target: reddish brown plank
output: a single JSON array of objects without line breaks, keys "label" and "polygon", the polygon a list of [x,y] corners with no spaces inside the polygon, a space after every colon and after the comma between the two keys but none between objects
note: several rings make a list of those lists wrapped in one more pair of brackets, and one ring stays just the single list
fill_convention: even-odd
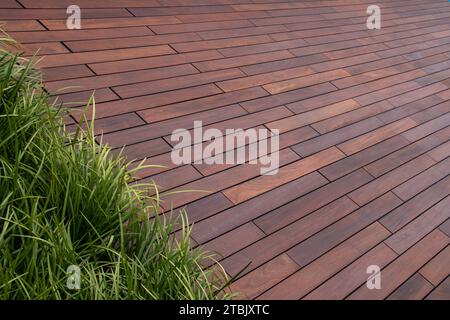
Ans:
[{"label": "reddish brown plank", "polygon": [[385,298],[395,290],[399,286],[411,276],[430,259],[447,245],[449,241],[448,237],[436,229],[404,254],[399,257],[392,263],[381,271],[384,285],[378,290],[370,290],[364,285],[360,287],[347,298],[351,299],[380,299]]},{"label": "reddish brown plank", "polygon": [[298,265],[290,259],[288,255],[282,254],[259,268],[239,279],[232,284],[230,288],[234,293],[239,294],[237,298],[244,299],[253,299],[269,288],[293,273],[299,269]]},{"label": "reddish brown plank", "polygon": [[386,299],[391,300],[418,300],[422,299],[433,289],[433,285],[432,285],[422,276],[418,273],[416,273],[396,290]]},{"label": "reddish brown plank", "polygon": [[161,46],[154,46],[138,48],[112,50],[108,51],[88,52],[81,53],[57,54],[44,57],[39,63],[38,65],[43,68],[71,65],[92,63],[99,62],[129,59],[162,55],[175,53],[173,49],[166,45]]},{"label": "reddish brown plank", "polygon": [[295,162],[285,167],[280,168],[278,173],[273,176],[262,176],[241,184],[235,188],[228,189],[223,192],[228,198],[236,204],[249,199],[269,190],[293,180],[316,170],[330,163],[337,161],[343,156],[341,152],[333,147],[315,155]]},{"label": "reddish brown plank", "polygon": [[319,287],[303,298],[309,300],[316,300],[320,299],[331,300],[339,300],[343,299],[362,284],[367,281],[369,275],[367,271],[368,266],[372,265],[376,265],[382,268],[395,259],[397,255],[395,252],[383,243],[381,243],[372,249],[324,283]]},{"label": "reddish brown plank", "polygon": [[391,212],[381,219],[380,222],[387,228],[393,232],[397,231],[408,223],[410,222],[423,212],[441,200],[449,194],[450,194],[450,186],[449,188],[450,177],[447,177],[433,185]]},{"label": "reddish brown plank", "polygon": [[244,267],[248,265],[246,272],[253,270],[263,263],[270,260],[273,257],[287,250],[291,247],[306,239],[323,228],[337,221],[357,208],[355,204],[346,197],[342,197],[305,217],[269,235],[265,238],[253,244],[224,260],[222,264],[231,275],[235,275]]},{"label": "reddish brown plank", "polygon": [[428,300],[449,300],[450,298],[450,276],[444,281],[436,288],[425,298]]},{"label": "reddish brown plank", "polygon": [[374,223],[341,244],[331,251],[300,270],[273,288],[269,290],[259,297],[259,299],[299,299],[311,290],[343,267],[350,263],[356,258],[377,244],[390,234],[379,223]]},{"label": "reddish brown plank", "polygon": [[450,217],[450,197],[449,196],[428,210],[404,227],[398,231],[385,241],[385,243],[398,253],[402,253],[423,237],[429,232],[436,228],[442,223]]},{"label": "reddish brown plank", "polygon": [[447,247],[426,264],[419,272],[423,276],[430,282],[435,286],[438,286],[450,273],[450,246]]},{"label": "reddish brown plank", "polygon": [[289,250],[288,253],[297,263],[303,266],[306,265],[325,252],[329,250],[343,240],[374,222],[387,212],[391,210],[401,203],[394,195],[388,193],[351,214],[334,224],[324,229],[312,237]]}]

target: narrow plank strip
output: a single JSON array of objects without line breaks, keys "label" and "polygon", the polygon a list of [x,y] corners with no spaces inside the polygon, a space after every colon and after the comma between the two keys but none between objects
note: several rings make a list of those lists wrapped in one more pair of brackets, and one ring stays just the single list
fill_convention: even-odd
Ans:
[{"label": "narrow plank strip", "polygon": [[449,300],[450,298],[450,276],[444,281],[436,288],[425,298],[428,300]]},{"label": "narrow plank strip", "polygon": [[327,149],[317,154],[293,163],[279,169],[277,174],[275,175],[262,176],[244,183],[232,188],[228,189],[222,192],[234,203],[237,204],[244,201],[298,178],[336,161],[340,159],[344,156],[340,151],[333,147],[334,148]]},{"label": "narrow plank strip", "polygon": [[325,282],[319,287],[303,298],[307,300],[342,300],[354,290],[358,288],[362,284],[367,281],[369,274],[366,272],[369,265],[376,265],[383,268],[398,256],[395,252],[383,243],[381,243],[362,256],[331,278]]},{"label": "narrow plank strip", "polygon": [[348,198],[344,196],[319,209],[299,220],[273,233],[231,256],[221,262],[229,274],[236,275],[243,268],[247,266],[246,273],[258,267],[269,260],[273,257],[286,251],[295,245],[306,239],[327,226],[337,221],[357,208],[357,206]]},{"label": "narrow plank strip", "polygon": [[282,280],[299,269],[298,265],[290,259],[288,255],[282,254],[257,269],[234,282],[230,287],[231,291],[239,294],[238,299],[253,299],[265,291],[269,288]]},{"label": "narrow plank strip", "polygon": [[447,177],[419,194],[385,216],[379,221],[392,232],[396,232],[417,217],[423,212],[437,203],[450,194],[450,177]]},{"label": "narrow plank strip", "polygon": [[372,180],[372,178],[368,173],[363,170],[358,170],[344,177],[326,185],[302,197],[266,214],[255,220],[255,222],[267,235],[303,217],[329,203],[343,196],[349,192]]},{"label": "narrow plank strip", "polygon": [[38,63],[38,66],[42,68],[54,67],[71,65],[92,63],[110,61],[154,56],[172,54],[176,52],[173,49],[166,45],[162,45],[160,46],[155,46],[139,48],[122,49],[91,52],[76,53],[62,54],[58,54],[47,56]]},{"label": "narrow plank strip", "polygon": [[263,86],[263,88],[270,92],[271,94],[275,94],[305,87],[338,79],[349,76],[351,75],[346,71],[341,69],[336,69],[338,70],[329,71],[306,76],[288,80],[279,82],[271,83]]},{"label": "narrow plank strip", "polygon": [[388,266],[381,271],[383,282],[380,290],[370,290],[364,285],[362,286],[348,297],[348,299],[356,300],[363,299],[382,299],[387,297],[393,292],[405,281],[411,276],[429,260],[447,245],[448,245],[449,239],[442,232],[435,230]]},{"label": "narrow plank strip", "polygon": [[377,199],[332,225],[324,229],[312,237],[296,246],[288,251],[289,256],[301,266],[305,266],[315,259],[335,246],[356,232],[361,230],[377,220],[382,216],[400,204],[402,202],[391,193],[389,193]]},{"label": "narrow plank strip", "polygon": [[300,270],[273,288],[261,295],[258,299],[299,299],[335,273],[387,237],[390,233],[378,223],[374,223],[345,241],[334,249]]},{"label": "narrow plank strip", "polygon": [[438,227],[442,223],[450,217],[450,197],[449,196],[425,212],[417,218],[394,234],[384,242],[399,254],[404,252],[429,232]]},{"label": "narrow plank strip", "polygon": [[390,300],[419,300],[424,298],[434,288],[423,276],[418,273],[416,273],[391,294],[387,299]]},{"label": "narrow plank strip", "polygon": [[438,286],[450,273],[450,246],[448,246],[431,260],[423,267],[420,269],[419,273],[435,286]]}]

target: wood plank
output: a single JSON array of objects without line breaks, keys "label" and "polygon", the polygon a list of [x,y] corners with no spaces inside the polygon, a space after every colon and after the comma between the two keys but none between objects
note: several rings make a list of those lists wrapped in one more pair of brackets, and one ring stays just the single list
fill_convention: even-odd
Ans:
[{"label": "wood plank", "polygon": [[222,58],[223,56],[214,50],[205,50],[207,51],[202,51],[158,57],[150,57],[144,58],[110,62],[101,62],[90,64],[90,66],[96,74],[106,74],[145,69],[163,67],[180,64]]},{"label": "wood plank", "polygon": [[198,41],[189,41],[189,38],[172,45],[174,49],[181,53],[190,52],[201,50],[218,49],[234,47],[271,42],[271,38],[267,35],[245,36],[241,37],[229,38],[218,39],[212,40],[202,40],[197,34]]},{"label": "wood plank", "polygon": [[[405,200],[409,199],[420,192],[441,179],[444,178],[450,174],[450,158],[449,158],[438,163],[404,183],[392,190],[399,198]],[[429,155],[423,155],[427,157]]]},{"label": "wood plank", "polygon": [[[241,164],[241,165],[195,181],[192,183],[184,185],[182,189],[175,189],[171,191],[192,190],[200,190],[200,192],[182,193],[176,193],[168,195],[166,199],[170,203],[176,208],[185,204],[203,197],[212,192],[217,192],[237,184],[243,180],[249,180],[260,175],[261,165],[259,164]],[[281,166],[294,162],[298,160],[298,156],[288,149],[280,151],[279,158]],[[201,243],[203,242],[199,241],[197,242]]]},{"label": "wood plank", "polygon": [[355,189],[372,180],[372,177],[363,170],[358,170],[344,177],[326,185],[296,200],[286,204],[283,206],[255,220],[255,223],[267,234],[271,233],[303,217],[336,199],[340,198],[350,191]]},{"label": "wood plank", "polygon": [[435,95],[433,95],[426,98],[416,100],[410,103],[405,104],[399,107],[393,109],[387,112],[382,113],[377,117],[385,123],[390,123],[403,118],[409,116],[413,115],[418,112],[426,109],[439,103],[443,101],[442,99]]},{"label": "wood plank", "polygon": [[[197,98],[220,93],[221,92],[215,85],[202,85],[202,86],[191,88],[186,88],[168,92],[159,93],[152,95],[112,101],[107,103],[98,103],[96,106],[96,117],[101,118],[131,112],[143,110],[150,108],[155,108],[161,106],[168,105],[182,101],[186,101]],[[90,119],[92,115],[92,109],[89,109],[87,115]],[[145,118],[145,112],[142,116]],[[79,114],[75,114],[75,116],[79,116]]]},{"label": "wood plank", "polygon": [[[189,101],[172,104],[165,103],[166,105],[159,108],[146,109],[139,112],[140,117],[141,116],[149,123],[155,122],[177,117],[209,110],[228,105],[230,105],[244,101],[253,99],[267,95],[267,92],[258,87],[245,89],[227,93],[223,93],[214,85],[205,85],[198,88],[207,86],[214,89],[214,93],[218,93],[209,97],[194,99],[183,99]],[[173,95],[174,91],[166,93]],[[190,90],[188,89],[179,89],[182,90]]]},{"label": "wood plank", "polygon": [[364,299],[382,299],[387,297],[393,292],[405,281],[411,276],[429,260],[447,245],[448,245],[448,238],[442,232],[435,230],[414,246],[404,254],[399,257],[392,263],[381,271],[382,273],[383,284],[380,290],[370,290],[364,285],[360,287],[347,298],[349,299],[355,300]]},{"label": "wood plank", "polygon": [[[197,33],[204,39],[208,40],[224,38],[244,36],[255,35],[267,34],[279,32],[284,32],[288,30],[285,26],[281,25],[269,26],[255,27],[252,25],[248,25],[252,27],[245,28],[229,29],[206,31],[201,31]],[[230,24],[227,22],[228,26]]]},{"label": "wood plank", "polygon": [[435,148],[427,153],[428,155],[436,161],[438,161],[438,162],[450,156],[450,141],[447,141],[447,142]]},{"label": "wood plank", "polygon": [[[269,16],[266,12],[261,11],[257,12],[234,12],[212,13],[204,13],[200,15],[196,14],[188,14],[184,13],[176,17],[181,21],[186,22],[197,22],[216,21],[220,21],[227,20],[227,21],[244,19],[268,17]],[[171,3],[172,1],[168,2]]]},{"label": "wood plank", "polygon": [[289,256],[301,266],[306,265],[341,242],[356,232],[358,232],[369,225],[394,208],[402,202],[391,193],[388,193],[349,215],[323,230],[307,240],[299,244],[288,251]]},{"label": "wood plank", "polygon": [[340,69],[336,69],[338,70],[329,71],[292,79],[273,83],[267,84],[262,87],[271,93],[271,94],[275,94],[305,87],[315,84],[322,83],[346,77],[351,75],[344,70]]},{"label": "wood plank", "polygon": [[450,298],[450,275],[447,279],[431,292],[426,298],[428,300],[449,300]]},{"label": "wood plank", "polygon": [[207,241],[246,222],[250,221],[302,195],[322,185],[326,184],[326,180],[316,173],[313,173],[300,178],[278,188],[272,191],[228,209],[212,217],[197,224],[196,229],[193,230],[193,237],[200,243]]},{"label": "wood plank", "polygon": [[418,272],[409,279],[391,294],[387,299],[390,300],[419,300],[424,298],[429,292],[433,290],[433,286],[422,276]]},{"label": "wood plank", "polygon": [[271,72],[294,67],[298,67],[317,63],[329,60],[324,54],[318,54],[305,57],[296,57],[274,61],[245,66],[240,69],[248,75],[254,75],[258,74]]},{"label": "wood plank", "polygon": [[334,148],[330,148],[313,156],[303,159],[286,166],[279,169],[277,174],[273,176],[262,176],[241,184],[239,186],[228,189],[222,192],[232,201],[236,204],[244,201],[298,178],[316,170],[328,164],[336,161],[342,158],[343,156],[341,152]]},{"label": "wood plank", "polygon": [[448,220],[445,222],[439,227],[441,231],[445,233],[446,235],[450,237],[450,220]]},{"label": "wood plank", "polygon": [[[169,44],[174,48],[174,43],[186,41],[191,41],[200,40],[200,37],[194,33],[186,33],[162,35],[155,35],[148,29],[147,35],[135,35],[132,37],[121,37],[105,39],[80,40],[68,41],[64,44],[74,52],[79,52],[114,49],[138,47],[148,46],[148,44],[156,45]],[[109,28],[104,30],[110,30]]]},{"label": "wood plank", "polygon": [[24,45],[23,48],[25,52],[24,56],[46,55],[60,54],[67,53],[70,51],[60,43],[52,42],[48,42],[50,43],[40,43],[38,44],[36,43]]},{"label": "wood plank", "polygon": [[210,6],[173,6],[157,8],[153,7],[153,8],[144,7],[146,8],[133,8],[129,9],[132,14],[139,17],[142,16],[175,15],[184,14],[198,14],[209,13],[228,12],[232,12],[233,10],[230,6],[226,5],[212,5]]},{"label": "wood plank", "polygon": [[39,67],[44,68],[71,65],[92,63],[119,60],[165,55],[174,53],[175,51],[167,45],[163,45],[159,46],[154,46],[139,48],[122,49],[91,52],[60,54],[56,54],[47,56],[38,63]]},{"label": "wood plank", "polygon": [[[225,139],[229,134],[225,131],[230,130],[246,130],[251,128],[256,130],[265,129],[262,125],[270,121],[286,117],[293,114],[288,109],[282,106],[249,114],[245,114],[239,117],[229,119],[215,122],[212,124],[204,125],[202,130],[215,129],[221,131]],[[222,147],[222,153],[231,152],[237,148],[233,145],[226,145]],[[258,140],[251,144],[247,138],[245,142],[245,147],[256,144],[264,140],[259,136],[254,140]],[[245,160],[246,162],[251,159],[256,159],[260,156],[256,154],[254,155],[245,155]],[[209,138],[202,137],[199,139],[205,146],[211,142]],[[167,135],[166,139],[171,145],[175,146],[179,141],[168,141],[172,139]],[[194,132],[193,125],[189,126],[189,133],[193,136]],[[270,143],[270,137],[264,139]],[[279,142],[280,149],[284,149],[281,145]],[[279,140],[281,140],[281,136],[279,136]]]},{"label": "wood plank", "polygon": [[382,127],[371,132],[352,139],[336,146],[341,150],[347,155],[351,155],[377,143],[398,134],[403,132],[417,125],[415,121],[409,118],[406,118],[393,123]]},{"label": "wood plank", "polygon": [[396,232],[414,219],[420,214],[447,196],[450,192],[449,181],[450,183],[450,178],[449,176],[419,194],[385,216],[379,221],[392,232]]},{"label": "wood plank", "polygon": [[218,237],[206,243],[201,245],[201,247],[208,251],[216,253],[217,255],[216,259],[220,260],[236,252],[250,244],[264,237],[264,233],[253,223],[249,222]]},{"label": "wood plank", "polygon": [[[435,135],[431,135],[424,138],[399,150],[392,153],[364,167],[364,169],[370,173],[373,177],[378,177],[384,174],[406,162],[418,156],[435,147],[441,144],[442,141]],[[428,152],[427,154],[436,161]]]},{"label": "wood plank", "polygon": [[369,251],[342,270],[313,291],[304,297],[305,300],[342,300],[354,290],[358,288],[362,284],[367,281],[369,276],[366,271],[368,266],[372,265],[376,265],[382,268],[395,259],[397,255],[395,252],[383,243],[381,243]]},{"label": "wood plank", "polygon": [[359,135],[369,132],[373,130],[382,126],[383,124],[379,119],[375,117],[370,117],[372,118],[365,119],[348,126],[344,127],[328,133],[323,134],[316,138],[305,142],[299,143],[291,148],[301,156],[307,156],[315,153],[326,148],[330,147]]},{"label": "wood plank", "polygon": [[450,115],[448,113],[444,115],[433,120],[427,122],[409,130],[402,134],[405,138],[411,141],[417,140],[426,136],[438,130],[450,125]]},{"label": "wood plank", "polygon": [[[287,148],[293,144],[299,141],[303,141],[318,135],[315,131],[309,127],[303,127],[280,135],[279,138],[279,145],[281,150]],[[199,164],[194,166],[204,175],[208,175],[236,166],[236,164],[220,165],[222,164],[212,165],[203,164]],[[230,148],[227,148],[229,151],[224,152],[226,156],[232,156],[235,151]],[[258,159],[258,155],[250,156],[245,157],[248,160]],[[253,144],[255,145],[260,142],[265,140],[261,139]],[[247,143],[246,147],[250,145]],[[266,138],[265,141],[268,141]]]},{"label": "wood plank", "polygon": [[246,273],[258,267],[269,260],[274,256],[278,255],[311,236],[316,232],[340,219],[357,208],[355,204],[346,197],[342,197],[321,208],[293,223],[273,233],[231,256],[221,262],[229,274],[234,275],[238,273],[243,267],[247,266]]},{"label": "wood plank", "polygon": [[[149,28],[157,34],[164,34],[186,32],[199,32],[199,35],[204,39],[206,38],[202,36],[202,32],[204,32],[207,30],[214,30],[223,29],[229,27],[229,21],[216,21],[214,22],[203,22],[185,23],[181,25],[176,24],[164,26],[153,25]],[[239,28],[243,28],[253,26],[248,20],[234,20],[233,23],[233,27]]]},{"label": "wood plank", "polygon": [[122,98],[130,98],[130,97],[146,95],[188,87],[197,86],[212,83],[219,81],[245,76],[239,69],[235,68],[234,69],[230,69],[215,71],[200,73],[157,80],[135,83],[137,84],[126,84],[119,86],[113,87],[113,90]]},{"label": "wood plank", "polygon": [[422,214],[417,218],[391,236],[391,237],[384,242],[399,254],[403,253],[405,251],[429,232],[433,230],[450,217],[450,197],[448,197],[443,200]]},{"label": "wood plank", "polygon": [[[144,26],[151,26],[169,24],[174,24],[181,23],[176,17],[172,17],[146,17],[136,18],[130,19],[129,17],[125,18],[96,19],[82,19],[82,29],[93,29],[112,28],[121,27]],[[50,30],[62,30],[66,29],[66,20],[56,20],[42,20],[41,22]]]},{"label": "wood plank", "polygon": [[320,172],[330,180],[334,180],[343,176],[378,159],[407,145],[409,141],[400,136],[394,136],[394,137],[386,140],[362,151],[345,158],[320,170]]},{"label": "wood plank", "polygon": [[252,87],[265,84],[275,80],[287,79],[307,75],[313,73],[313,70],[307,67],[300,67],[287,70],[283,70],[270,73],[251,76],[240,79],[230,80],[217,83],[218,86],[226,92]]},{"label": "wood plank", "polygon": [[[170,189],[174,188],[202,177],[202,175],[190,165],[186,165],[184,166],[180,166],[168,171],[163,172],[156,175],[153,175],[145,179],[139,180],[139,183],[155,183],[158,187],[158,192],[163,192]],[[150,190],[149,195],[153,195],[156,193],[155,190]]]},{"label": "wood plank", "polygon": [[43,70],[43,77],[46,82],[46,87],[50,89],[48,84],[52,81],[55,81],[68,79],[81,77],[85,77],[95,75],[92,71],[84,65],[75,65],[71,66],[66,66],[51,68],[47,68]]},{"label": "wood plank", "polygon": [[[46,87],[51,90],[60,90],[65,93],[83,90],[97,89],[107,87],[113,87],[133,83],[142,83],[142,82],[174,77],[199,73],[195,68],[188,64],[183,64],[181,65],[167,67],[119,73],[105,75],[85,77],[81,76],[74,79],[69,79],[62,81],[54,81],[48,80]],[[66,71],[66,67],[56,67],[58,68],[45,69],[45,74],[49,70],[56,70],[59,68],[63,70],[58,72]],[[81,67],[80,65],[72,67]]]},{"label": "wood plank", "polygon": [[[267,53],[255,54],[244,56],[228,58],[195,63],[194,64],[196,68],[203,72],[207,71],[223,69],[235,67],[240,67],[248,65],[253,64],[261,63],[269,61],[278,61],[279,59],[283,59],[293,57],[287,50],[281,50]],[[196,47],[195,44],[192,44],[193,47]]]},{"label": "wood plank", "polygon": [[365,107],[360,107],[352,111],[346,112],[342,114],[337,115],[327,119],[322,120],[311,125],[315,130],[322,134],[323,134],[339,129],[358,122],[371,117],[388,110],[394,108],[390,103],[386,101],[382,101]]},{"label": "wood plank", "polygon": [[[129,113],[121,115],[100,119],[95,120],[94,130],[94,134],[99,135],[106,134],[110,132],[118,131],[132,127],[144,125],[146,123],[134,113]],[[69,126],[67,130],[72,131],[75,129],[75,126]],[[85,122],[80,124],[82,128],[86,128],[87,126]],[[87,122],[91,125],[91,120]]]},{"label": "wood plank", "polygon": [[423,276],[430,282],[435,286],[438,286],[450,273],[450,246],[447,247],[426,264],[419,272]]},{"label": "wood plank", "polygon": [[[32,20],[8,20],[3,22],[2,26],[3,30],[7,32],[20,31],[32,31],[45,30],[45,29],[38,21]],[[16,3],[18,5],[15,1],[16,0],[11,0],[12,3]],[[2,1],[2,5],[3,7],[3,3]]]},{"label": "wood plank", "polygon": [[288,255],[282,254],[257,269],[234,282],[230,287],[233,293],[239,293],[238,299],[253,299],[274,285],[299,269],[298,265],[290,259]]},{"label": "wood plank", "polygon": [[105,135],[105,140],[115,145],[119,145],[135,143],[167,135],[172,133],[174,129],[181,128],[188,130],[192,129],[194,126],[194,121],[201,121],[206,126],[213,123],[222,121],[247,114],[239,105],[234,104],[228,106],[216,108],[215,109],[175,118],[153,123],[132,127],[127,130],[119,132],[112,132],[111,134]]},{"label": "wood plank", "polygon": [[[77,40],[100,39],[119,38],[128,36],[131,33],[136,36],[141,36],[154,34],[146,27],[134,27],[132,28],[114,28],[108,29],[82,30],[72,30],[50,31],[17,32],[11,32],[10,36],[22,43],[36,43],[58,41],[72,41]],[[66,16],[65,9],[63,14]]]},{"label": "wood plank", "polygon": [[[99,8],[128,7],[140,7],[144,6],[153,7],[159,7],[159,2],[152,0],[129,0],[98,0],[94,3],[88,0],[77,0],[77,4],[82,7],[89,8]],[[72,4],[72,0],[38,0],[40,1],[32,0],[21,0],[22,4],[27,8],[66,8]]]},{"label": "wood plank", "polygon": [[325,119],[330,118],[349,111],[356,109],[360,107],[356,101],[351,99],[340,102],[321,108],[320,108],[280,120],[268,123],[267,125],[271,130],[276,129],[280,131],[280,132],[284,132],[307,125]]},{"label": "wood plank", "polygon": [[133,160],[139,160],[145,158],[145,156],[152,156],[167,152],[171,150],[171,148],[162,138],[155,139],[146,141],[136,144],[124,146],[123,151],[120,149],[116,149],[112,152],[115,154],[123,153],[122,154],[127,156],[128,159]]},{"label": "wood plank", "polygon": [[384,239],[390,233],[378,223],[374,223],[345,241],[334,249],[300,270],[273,288],[269,290],[259,297],[259,299],[299,299],[335,273]]},{"label": "wood plank", "polygon": [[[331,92],[337,89],[329,83],[325,83],[306,88],[304,88],[266,97],[255,99],[245,102],[240,105],[249,112],[253,112],[270,108],[278,106],[295,101],[306,99],[312,97],[317,96]],[[291,108],[288,109],[292,110]]]},{"label": "wood plank", "polygon": [[118,99],[118,96],[109,88],[103,88],[98,90],[91,90],[75,92],[76,93],[61,94],[57,95],[57,92],[51,92],[50,101],[58,105],[62,104],[68,108],[81,107],[85,108],[84,110],[79,109],[75,109],[71,114],[79,116],[74,118],[78,120],[80,119],[80,115],[85,113],[86,107],[89,109],[92,106],[87,107],[90,100],[94,95],[96,103],[101,103],[110,101]]},{"label": "wood plank", "polygon": [[[14,20],[21,19],[19,20],[40,19],[67,19],[67,8],[70,4],[61,8],[47,8],[43,11],[42,8],[33,8],[19,9],[11,8],[3,9],[0,13],[0,19],[5,20]],[[83,14],[84,18],[103,18],[126,17],[131,17],[130,13],[124,8],[87,8],[83,10]]]},{"label": "wood plank", "polygon": [[0,5],[1,8],[19,8],[21,7],[18,2],[17,2],[14,0],[4,0]]},{"label": "wood plank", "polygon": [[436,163],[426,155],[422,155],[406,163],[369,183],[362,187],[352,192],[348,195],[351,199],[361,206],[371,201],[384,193],[389,191],[410,178],[415,179],[414,176],[431,167]]}]

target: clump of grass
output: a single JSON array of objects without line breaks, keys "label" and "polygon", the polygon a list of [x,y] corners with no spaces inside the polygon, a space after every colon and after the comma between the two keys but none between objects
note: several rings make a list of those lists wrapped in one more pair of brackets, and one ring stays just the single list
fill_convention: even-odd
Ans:
[{"label": "clump of grass", "polygon": [[[113,157],[107,147],[96,143],[92,124],[85,130],[78,129],[73,135],[66,132],[63,123],[63,111],[48,103],[48,95],[44,92],[40,75],[32,63],[5,49],[4,44],[10,40],[3,37],[0,53],[0,299],[211,299],[228,297],[224,290],[225,274],[218,266],[205,270],[201,262],[209,258],[206,253],[190,248],[188,227],[184,227],[182,238],[175,241],[172,232],[177,219],[150,219],[159,213],[159,200],[157,196],[149,197],[142,185],[130,184],[138,167],[130,171],[124,159]],[[73,290],[78,274],[71,278],[66,269],[73,264],[80,269],[80,288]],[[185,222],[184,214],[180,213],[181,222]]]}]

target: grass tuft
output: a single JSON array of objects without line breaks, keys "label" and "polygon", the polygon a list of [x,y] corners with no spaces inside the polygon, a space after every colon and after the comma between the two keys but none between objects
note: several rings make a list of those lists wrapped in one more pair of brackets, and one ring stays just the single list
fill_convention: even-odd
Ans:
[{"label": "grass tuft", "polygon": [[[213,259],[207,253],[191,248],[185,213],[181,211],[179,219],[151,219],[160,212],[158,191],[150,198],[142,185],[132,184],[133,174],[141,165],[131,171],[123,158],[113,157],[107,147],[95,142],[93,122],[82,131],[81,126],[71,135],[65,130],[63,119],[64,110],[49,104],[39,73],[31,62],[5,48],[12,43],[8,37],[2,37],[0,55],[0,299],[212,299],[229,297],[223,288],[228,281],[220,265],[204,270],[202,262],[206,259]],[[79,289],[71,289],[76,278],[67,273],[69,266],[76,266],[80,272]],[[180,240],[174,240],[173,228],[181,223],[185,226]]]}]

